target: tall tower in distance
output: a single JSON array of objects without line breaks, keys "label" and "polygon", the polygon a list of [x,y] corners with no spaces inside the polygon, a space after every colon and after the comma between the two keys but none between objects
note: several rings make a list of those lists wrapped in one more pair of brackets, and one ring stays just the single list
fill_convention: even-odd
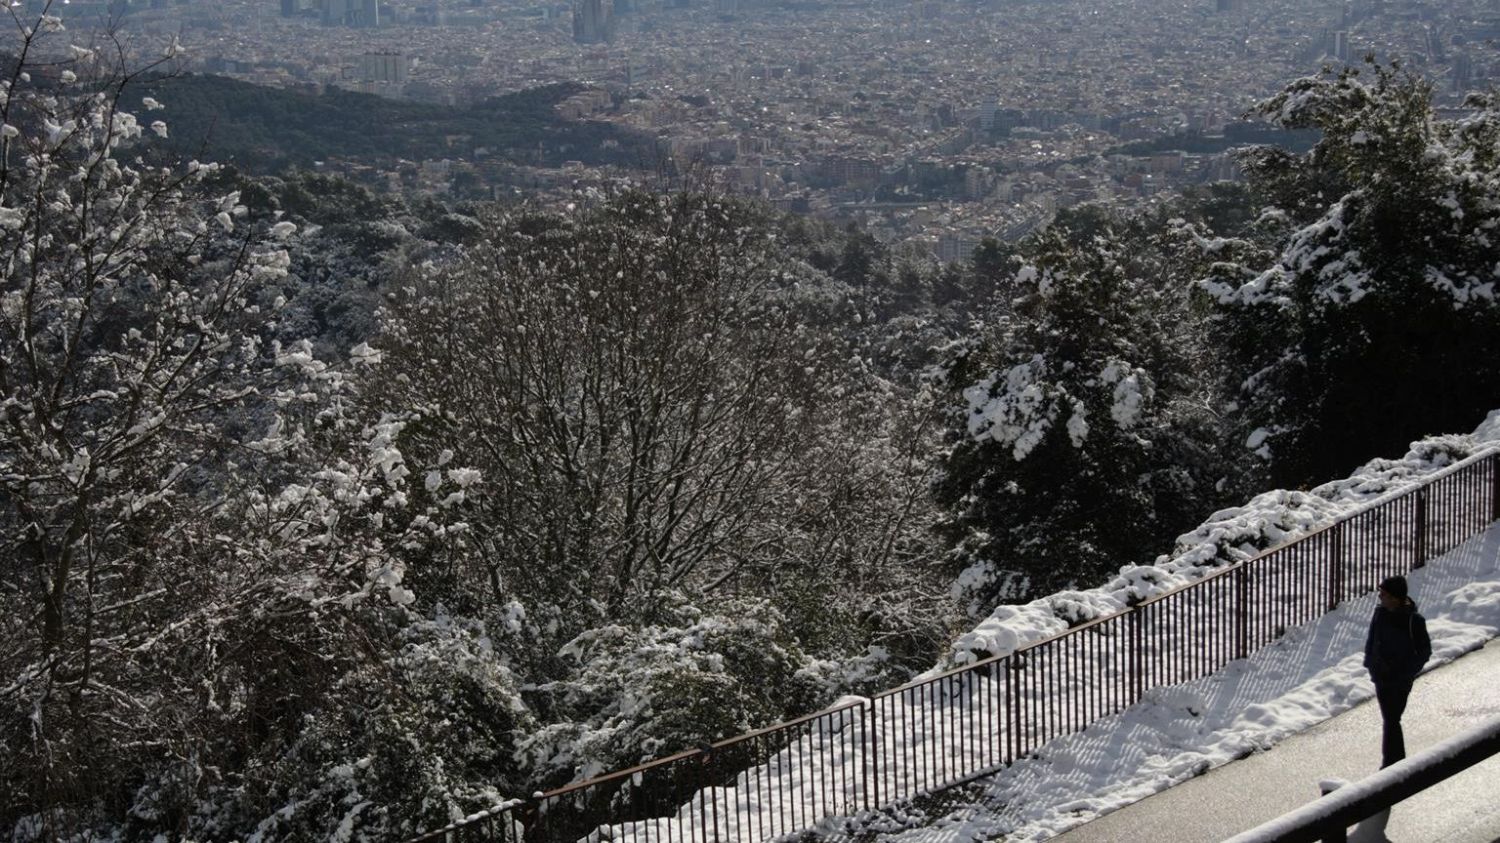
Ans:
[{"label": "tall tower in distance", "polygon": [[1473,61],[1469,53],[1461,52],[1456,55],[1452,63],[1452,89],[1457,92],[1462,92],[1467,90],[1472,86],[1474,75]]},{"label": "tall tower in distance", "polygon": [[589,44],[601,43],[610,40],[613,33],[613,3],[609,0],[574,0],[573,9],[573,35],[576,43]]},{"label": "tall tower in distance", "polygon": [[340,26],[366,28],[379,27],[379,15],[378,0],[318,0],[321,23],[326,26]]},{"label": "tall tower in distance", "polygon": [[1332,37],[1331,54],[1337,60],[1346,64],[1349,63],[1350,56],[1349,33],[1342,30],[1334,32]]}]

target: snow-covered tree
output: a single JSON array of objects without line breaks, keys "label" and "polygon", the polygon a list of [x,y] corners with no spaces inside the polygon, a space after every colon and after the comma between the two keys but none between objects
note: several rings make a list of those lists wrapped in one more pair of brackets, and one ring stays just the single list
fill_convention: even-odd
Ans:
[{"label": "snow-covered tree", "polygon": [[775,300],[776,271],[763,233],[737,223],[731,209],[704,199],[664,199],[635,194],[571,216],[506,216],[490,221],[492,235],[452,265],[417,267],[386,310],[383,346],[394,377],[374,400],[424,410],[423,440],[433,453],[448,447],[483,469],[492,490],[479,505],[484,528],[480,575],[449,572],[488,591],[467,597],[502,606],[518,595],[539,596],[575,618],[650,615],[654,596],[687,583],[712,584],[758,558],[755,543],[746,541],[791,476],[806,469],[796,460],[816,422],[829,371],[816,338],[801,334],[788,308]]},{"label": "snow-covered tree", "polygon": [[[86,50],[53,78],[41,79],[23,51],[0,90],[0,174],[0,389],[0,520],[6,557],[7,637],[14,681],[6,687],[8,772],[28,773],[41,781],[24,802],[4,800],[7,806],[40,808],[79,797],[99,798],[84,770],[117,762],[93,735],[119,701],[108,678],[116,665],[138,661],[129,649],[148,642],[115,635],[117,624],[144,614],[172,590],[151,575],[153,564],[179,536],[168,524],[191,520],[192,500],[203,485],[202,464],[220,458],[217,432],[228,414],[243,409],[272,368],[249,323],[260,319],[257,290],[281,275],[285,251],[232,236],[239,210],[236,196],[202,196],[193,185],[212,169],[195,163],[184,171],[162,171],[129,160],[127,151],[147,130],[134,115],[117,110],[110,89],[79,79],[94,59]],[[44,14],[25,45],[62,25]]]},{"label": "snow-covered tree", "polygon": [[942,376],[950,395],[954,428],[935,491],[949,514],[942,530],[951,542],[956,591],[977,615],[990,611],[996,601],[1044,594],[1071,584],[1084,584],[1155,553],[1159,542],[1190,522],[1214,496],[1213,418],[1198,376],[1202,353],[1186,304],[1186,284],[1139,227],[1126,234],[1119,222],[1093,212],[1065,218],[1026,246],[1012,285],[1019,295],[972,336],[960,342]]},{"label": "snow-covered tree", "polygon": [[[326,673],[326,690],[309,699],[294,722],[281,723],[273,741],[241,744],[257,750],[231,780],[213,782],[202,789],[198,811],[186,819],[196,838],[405,840],[526,792],[513,757],[516,736],[532,734],[535,722],[521,698],[519,683],[494,642],[504,631],[440,612],[430,619],[410,619],[365,642],[372,652]],[[321,644],[325,658],[340,651]]]},{"label": "snow-covered tree", "polygon": [[[865,689],[902,680],[940,644],[946,599],[932,571],[925,486],[928,419],[901,388],[876,376],[839,329],[848,324],[848,288],[784,254],[763,211],[713,195],[632,193],[592,198],[568,213],[491,212],[480,242],[411,267],[382,312],[382,376],[361,393],[366,406],[413,414],[403,452],[425,462],[448,458],[481,471],[486,493],[460,502],[473,550],[406,565],[406,578],[421,598],[483,621],[533,691],[525,697],[541,726],[518,760],[538,787],[802,713],[851,688]],[[579,642],[645,641],[687,634],[700,618],[720,625],[700,664],[633,668],[642,657]],[[750,672],[727,668],[722,653],[769,647],[774,639],[788,671],[812,670],[806,693],[750,698]],[[738,624],[727,606],[759,606],[774,623]],[[660,697],[655,708],[629,699]]]},{"label": "snow-covered tree", "polygon": [[1219,308],[1218,334],[1235,361],[1231,390],[1240,404],[1240,441],[1270,462],[1278,484],[1296,484],[1340,472],[1429,432],[1466,428],[1482,417],[1500,386],[1500,318],[1495,295],[1500,194],[1500,115],[1491,96],[1474,97],[1469,116],[1441,120],[1432,112],[1430,83],[1396,69],[1372,64],[1296,81],[1258,107],[1261,114],[1287,128],[1318,128],[1323,139],[1305,157],[1263,149],[1246,156],[1247,170],[1264,203],[1260,219],[1283,229],[1284,237],[1268,259],[1232,259],[1212,269],[1202,287]]},{"label": "snow-covered tree", "polygon": [[763,590],[795,570],[847,570],[839,548],[857,547],[860,560],[901,558],[887,537],[913,516],[908,505],[866,507],[860,519],[896,513],[896,520],[856,541],[844,519],[869,497],[853,480],[885,463],[836,445],[875,441],[887,415],[861,400],[878,387],[838,337],[810,327],[825,277],[779,253],[769,221],[748,207],[708,195],[653,196],[627,192],[565,215],[507,214],[488,219],[489,235],[455,262],[418,265],[385,311],[383,344],[392,378],[370,396],[375,403],[421,409],[427,420],[420,434],[429,453],[448,448],[483,471],[491,486],[474,517],[483,551],[457,569],[431,572],[435,591],[451,604],[496,610],[518,599],[527,604],[528,624],[560,644],[594,623],[651,620],[661,594]]},{"label": "snow-covered tree", "polygon": [[[478,479],[467,467],[412,464],[400,452],[400,437],[411,416],[357,415],[347,396],[354,370],[378,359],[366,346],[342,369],[315,358],[308,344],[274,342],[294,224],[269,220],[251,227],[238,194],[213,191],[211,165],[157,166],[145,163],[143,143],[168,131],[163,121],[121,111],[119,94],[135,77],[80,47],[61,63],[34,61],[32,51],[42,37],[60,37],[61,23],[46,14],[22,28],[22,50],[0,85],[0,551],[0,745],[0,824],[20,839],[63,837],[106,826],[175,834],[188,832],[192,812],[218,799],[228,818],[256,810],[243,774],[250,758],[276,752],[383,637],[396,636],[413,595],[402,583],[403,558],[462,549],[462,529],[452,508],[409,501],[410,473],[438,471],[443,479],[422,488],[448,497]],[[436,818],[447,819],[473,791],[462,785],[429,802]],[[399,805],[402,791],[393,788],[376,797]]]},{"label": "snow-covered tree", "polygon": [[708,615],[679,600],[667,599],[661,625],[627,626],[611,625],[588,630],[562,647],[560,653],[573,667],[566,678],[537,686],[538,707],[551,713],[554,722],[523,739],[520,747],[541,780],[558,784],[619,769],[750,730],[787,717],[788,712],[814,710],[825,695],[808,655],[801,651],[782,616],[765,601],[729,601],[716,612]]}]

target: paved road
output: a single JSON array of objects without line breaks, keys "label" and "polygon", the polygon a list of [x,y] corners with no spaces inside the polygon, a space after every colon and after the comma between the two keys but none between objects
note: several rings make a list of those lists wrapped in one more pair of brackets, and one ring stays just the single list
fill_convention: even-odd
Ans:
[{"label": "paved road", "polygon": [[[1329,777],[1355,781],[1379,768],[1380,714],[1373,700],[1285,740],[1272,748],[1219,768],[1053,838],[1057,843],[1135,843],[1139,841],[1170,843],[1215,843],[1301,806],[1318,796],[1318,781]],[[1379,817],[1351,832],[1350,840],[1397,843],[1497,843],[1500,839],[1500,756],[1496,756],[1395,806],[1380,828]],[[1403,721],[1408,751],[1412,754],[1500,714],[1500,638],[1419,678]]]}]

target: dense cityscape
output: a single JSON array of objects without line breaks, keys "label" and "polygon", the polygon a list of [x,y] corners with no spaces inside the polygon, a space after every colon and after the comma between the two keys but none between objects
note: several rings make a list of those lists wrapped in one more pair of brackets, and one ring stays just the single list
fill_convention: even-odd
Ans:
[{"label": "dense cityscape", "polygon": [[556,106],[563,118],[611,122],[655,138],[655,153],[634,168],[516,166],[513,156],[496,155],[484,137],[452,136],[427,159],[369,169],[366,161],[325,161],[327,168],[420,192],[447,193],[458,178],[496,197],[562,195],[581,187],[670,168],[802,212],[856,221],[887,243],[909,243],[946,261],[966,256],[983,237],[1017,240],[1066,207],[1097,200],[1133,207],[1186,185],[1239,177],[1228,148],[1236,143],[1271,140],[1305,148],[1311,142],[1245,122],[1245,110],[1292,79],[1371,55],[1434,79],[1444,106],[1500,77],[1500,6],[1492,2],[1289,2],[1285,0],[1193,0],[1189,2],[784,2],[642,3],[581,0],[574,6],[501,0],[375,3],[346,0],[235,0],[211,4],[153,1],[149,6],[70,3],[61,15],[86,26],[113,14],[127,36],[180,37],[188,69],[317,94],[336,87],[425,103],[467,104],[498,94],[566,81],[589,87]]}]

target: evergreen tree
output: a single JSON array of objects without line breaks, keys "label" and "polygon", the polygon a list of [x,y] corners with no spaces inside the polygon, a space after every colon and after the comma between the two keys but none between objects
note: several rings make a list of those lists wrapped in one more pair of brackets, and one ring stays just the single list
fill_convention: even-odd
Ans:
[{"label": "evergreen tree", "polygon": [[1023,248],[1024,264],[1012,281],[1019,296],[977,335],[962,343],[944,375],[954,407],[952,441],[936,491],[949,516],[942,529],[951,544],[957,590],[969,599],[970,613],[985,613],[999,600],[1024,598],[1095,580],[1122,566],[1153,555],[1158,544],[1188,525],[1214,500],[1213,420],[1201,397],[1184,285],[1161,261],[1164,251],[1142,248],[1143,232],[1127,235],[1118,222],[1093,213],[1079,218],[1082,229],[1069,230],[1067,217]]},{"label": "evergreen tree", "polygon": [[1492,98],[1475,98],[1471,116],[1447,122],[1433,115],[1430,84],[1399,70],[1373,65],[1296,81],[1258,110],[1287,128],[1318,128],[1323,138],[1305,157],[1257,150],[1246,158],[1247,171],[1264,204],[1260,218],[1281,224],[1287,234],[1268,260],[1228,260],[1213,269],[1202,286],[1218,305],[1218,333],[1224,337],[1234,372],[1229,387],[1242,405],[1243,443],[1271,462],[1275,482],[1292,486],[1339,473],[1424,434],[1472,427],[1500,394],[1500,308],[1495,301],[1500,213],[1497,112]]}]

